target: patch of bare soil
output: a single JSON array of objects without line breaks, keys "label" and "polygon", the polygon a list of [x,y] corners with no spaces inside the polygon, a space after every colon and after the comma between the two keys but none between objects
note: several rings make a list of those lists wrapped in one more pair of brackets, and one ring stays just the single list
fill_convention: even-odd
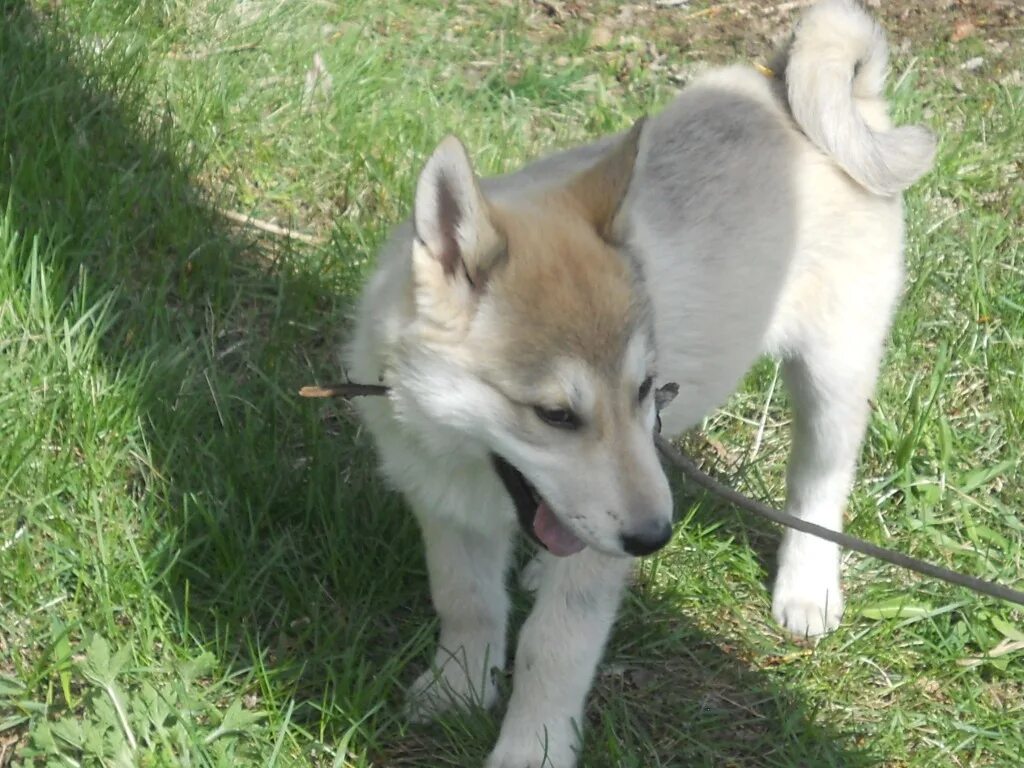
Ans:
[{"label": "patch of bare soil", "polygon": [[[683,64],[766,59],[788,33],[802,10],[814,0],[737,0],[717,3],[694,0],[649,0],[632,4],[604,0],[526,0],[528,25],[539,34],[557,36],[559,31],[587,32],[592,53],[607,55],[625,45],[635,48],[638,40],[646,44],[649,54],[636,62],[642,66],[644,59],[657,65],[664,58]],[[1019,68],[1024,60],[1024,3],[1014,0],[864,0],[871,13],[881,19],[897,52],[908,52],[928,58],[943,57],[960,46],[971,49],[971,59],[982,58],[982,66],[999,65],[1000,69]]]}]

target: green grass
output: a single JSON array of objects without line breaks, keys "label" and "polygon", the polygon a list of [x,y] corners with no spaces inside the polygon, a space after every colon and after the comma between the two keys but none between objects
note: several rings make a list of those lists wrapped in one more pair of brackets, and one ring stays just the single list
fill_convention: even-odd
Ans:
[{"label": "green grass", "polygon": [[[376,478],[371,447],[342,407],[296,400],[298,385],[338,377],[336,355],[352,300],[389,225],[407,214],[417,169],[440,135],[457,130],[486,173],[511,168],[541,151],[621,127],[672,96],[672,73],[758,47],[722,34],[729,18],[679,9],[642,12],[632,36],[617,27],[609,43],[592,36],[593,17],[548,16],[537,3],[184,2],[0,0],[0,572],[0,765],[478,766],[496,735],[499,715],[472,714],[413,729],[400,716],[402,689],[427,663],[435,629],[417,532],[401,501]],[[678,534],[668,551],[642,564],[590,698],[584,766],[1011,766],[1024,751],[1024,669],[1021,650],[987,659],[983,655],[1024,632],[1022,611],[852,556],[845,561],[850,605],[842,628],[812,649],[790,643],[769,620],[767,590],[778,532],[680,489]],[[908,27],[913,46],[895,59],[894,98],[899,119],[925,119],[942,137],[938,168],[909,195],[909,283],[893,335],[849,516],[852,532],[972,573],[1014,584],[1021,578],[1024,493],[1024,172],[1020,41],[994,54],[978,39],[955,46]],[[724,476],[752,495],[780,502],[787,440],[785,395],[767,362],[689,444]],[[230,223],[225,209],[275,221],[320,239],[312,246]],[[976,54],[987,58],[980,74],[958,69]],[[611,2],[588,12],[617,17]]]}]

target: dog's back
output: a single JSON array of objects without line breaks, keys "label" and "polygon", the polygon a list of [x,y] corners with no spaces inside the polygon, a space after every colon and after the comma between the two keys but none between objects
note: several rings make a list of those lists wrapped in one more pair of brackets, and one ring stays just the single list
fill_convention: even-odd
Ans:
[{"label": "dog's back", "polygon": [[641,260],[654,309],[661,375],[680,384],[680,395],[665,417],[666,428],[676,433],[691,426],[727,397],[758,354],[767,351],[785,356],[800,344],[806,326],[827,323],[832,294],[862,285],[870,322],[886,324],[901,281],[902,209],[899,194],[930,167],[935,142],[924,128],[890,126],[883,91],[887,56],[885,38],[871,18],[849,0],[828,0],[809,10],[767,76],[751,66],[733,66],[701,75],[645,127],[633,183],[618,220],[621,235]]}]

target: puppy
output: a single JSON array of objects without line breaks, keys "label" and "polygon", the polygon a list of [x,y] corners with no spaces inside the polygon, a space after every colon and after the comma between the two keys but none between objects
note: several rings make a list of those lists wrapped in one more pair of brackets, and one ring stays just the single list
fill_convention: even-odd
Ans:
[{"label": "puppy", "polygon": [[[926,129],[890,125],[883,94],[888,52],[882,30],[851,0],[825,0],[806,12],[769,76],[747,65],[714,70],[693,81],[664,111],[626,132],[541,159],[513,174],[481,181],[460,141],[446,137],[428,160],[416,187],[413,216],[390,237],[362,297],[346,363],[354,380],[388,384],[391,396],[361,400],[358,408],[376,443],[385,477],[403,492],[421,527],[440,636],[434,663],[412,686],[408,706],[416,718],[430,718],[455,705],[495,703],[491,670],[505,666],[508,602],[505,583],[515,533],[520,530],[540,548],[535,604],[519,635],[511,699],[487,768],[568,768],[576,763],[584,703],[634,557],[658,551],[671,537],[672,498],[652,440],[655,383],[676,381],[681,391],[662,417],[666,433],[680,434],[728,397],[751,364],[765,352],[781,358],[795,413],[787,486],[787,512],[838,530],[865,426],[883,344],[902,283],[903,211],[900,193],[931,167],[935,145]],[[843,610],[837,547],[791,531],[783,537],[773,599],[773,616],[794,634],[813,637],[836,627]]]}]

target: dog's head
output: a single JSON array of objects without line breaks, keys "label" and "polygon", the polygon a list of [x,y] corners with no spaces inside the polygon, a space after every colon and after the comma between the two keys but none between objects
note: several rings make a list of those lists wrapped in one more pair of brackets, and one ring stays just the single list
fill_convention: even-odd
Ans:
[{"label": "dog's head", "polygon": [[482,192],[463,145],[453,137],[443,140],[427,163],[418,182],[415,201],[411,299],[414,319],[395,355],[399,416],[416,414],[446,428],[448,436],[487,452],[513,500],[525,531],[556,555],[569,555],[588,545],[608,554],[644,555],[661,548],[671,536],[671,496],[652,438],[656,417],[653,386],[656,362],[651,319],[638,265],[614,243],[615,219],[632,177],[640,124],[591,167],[566,183],[508,203],[491,202]]}]

